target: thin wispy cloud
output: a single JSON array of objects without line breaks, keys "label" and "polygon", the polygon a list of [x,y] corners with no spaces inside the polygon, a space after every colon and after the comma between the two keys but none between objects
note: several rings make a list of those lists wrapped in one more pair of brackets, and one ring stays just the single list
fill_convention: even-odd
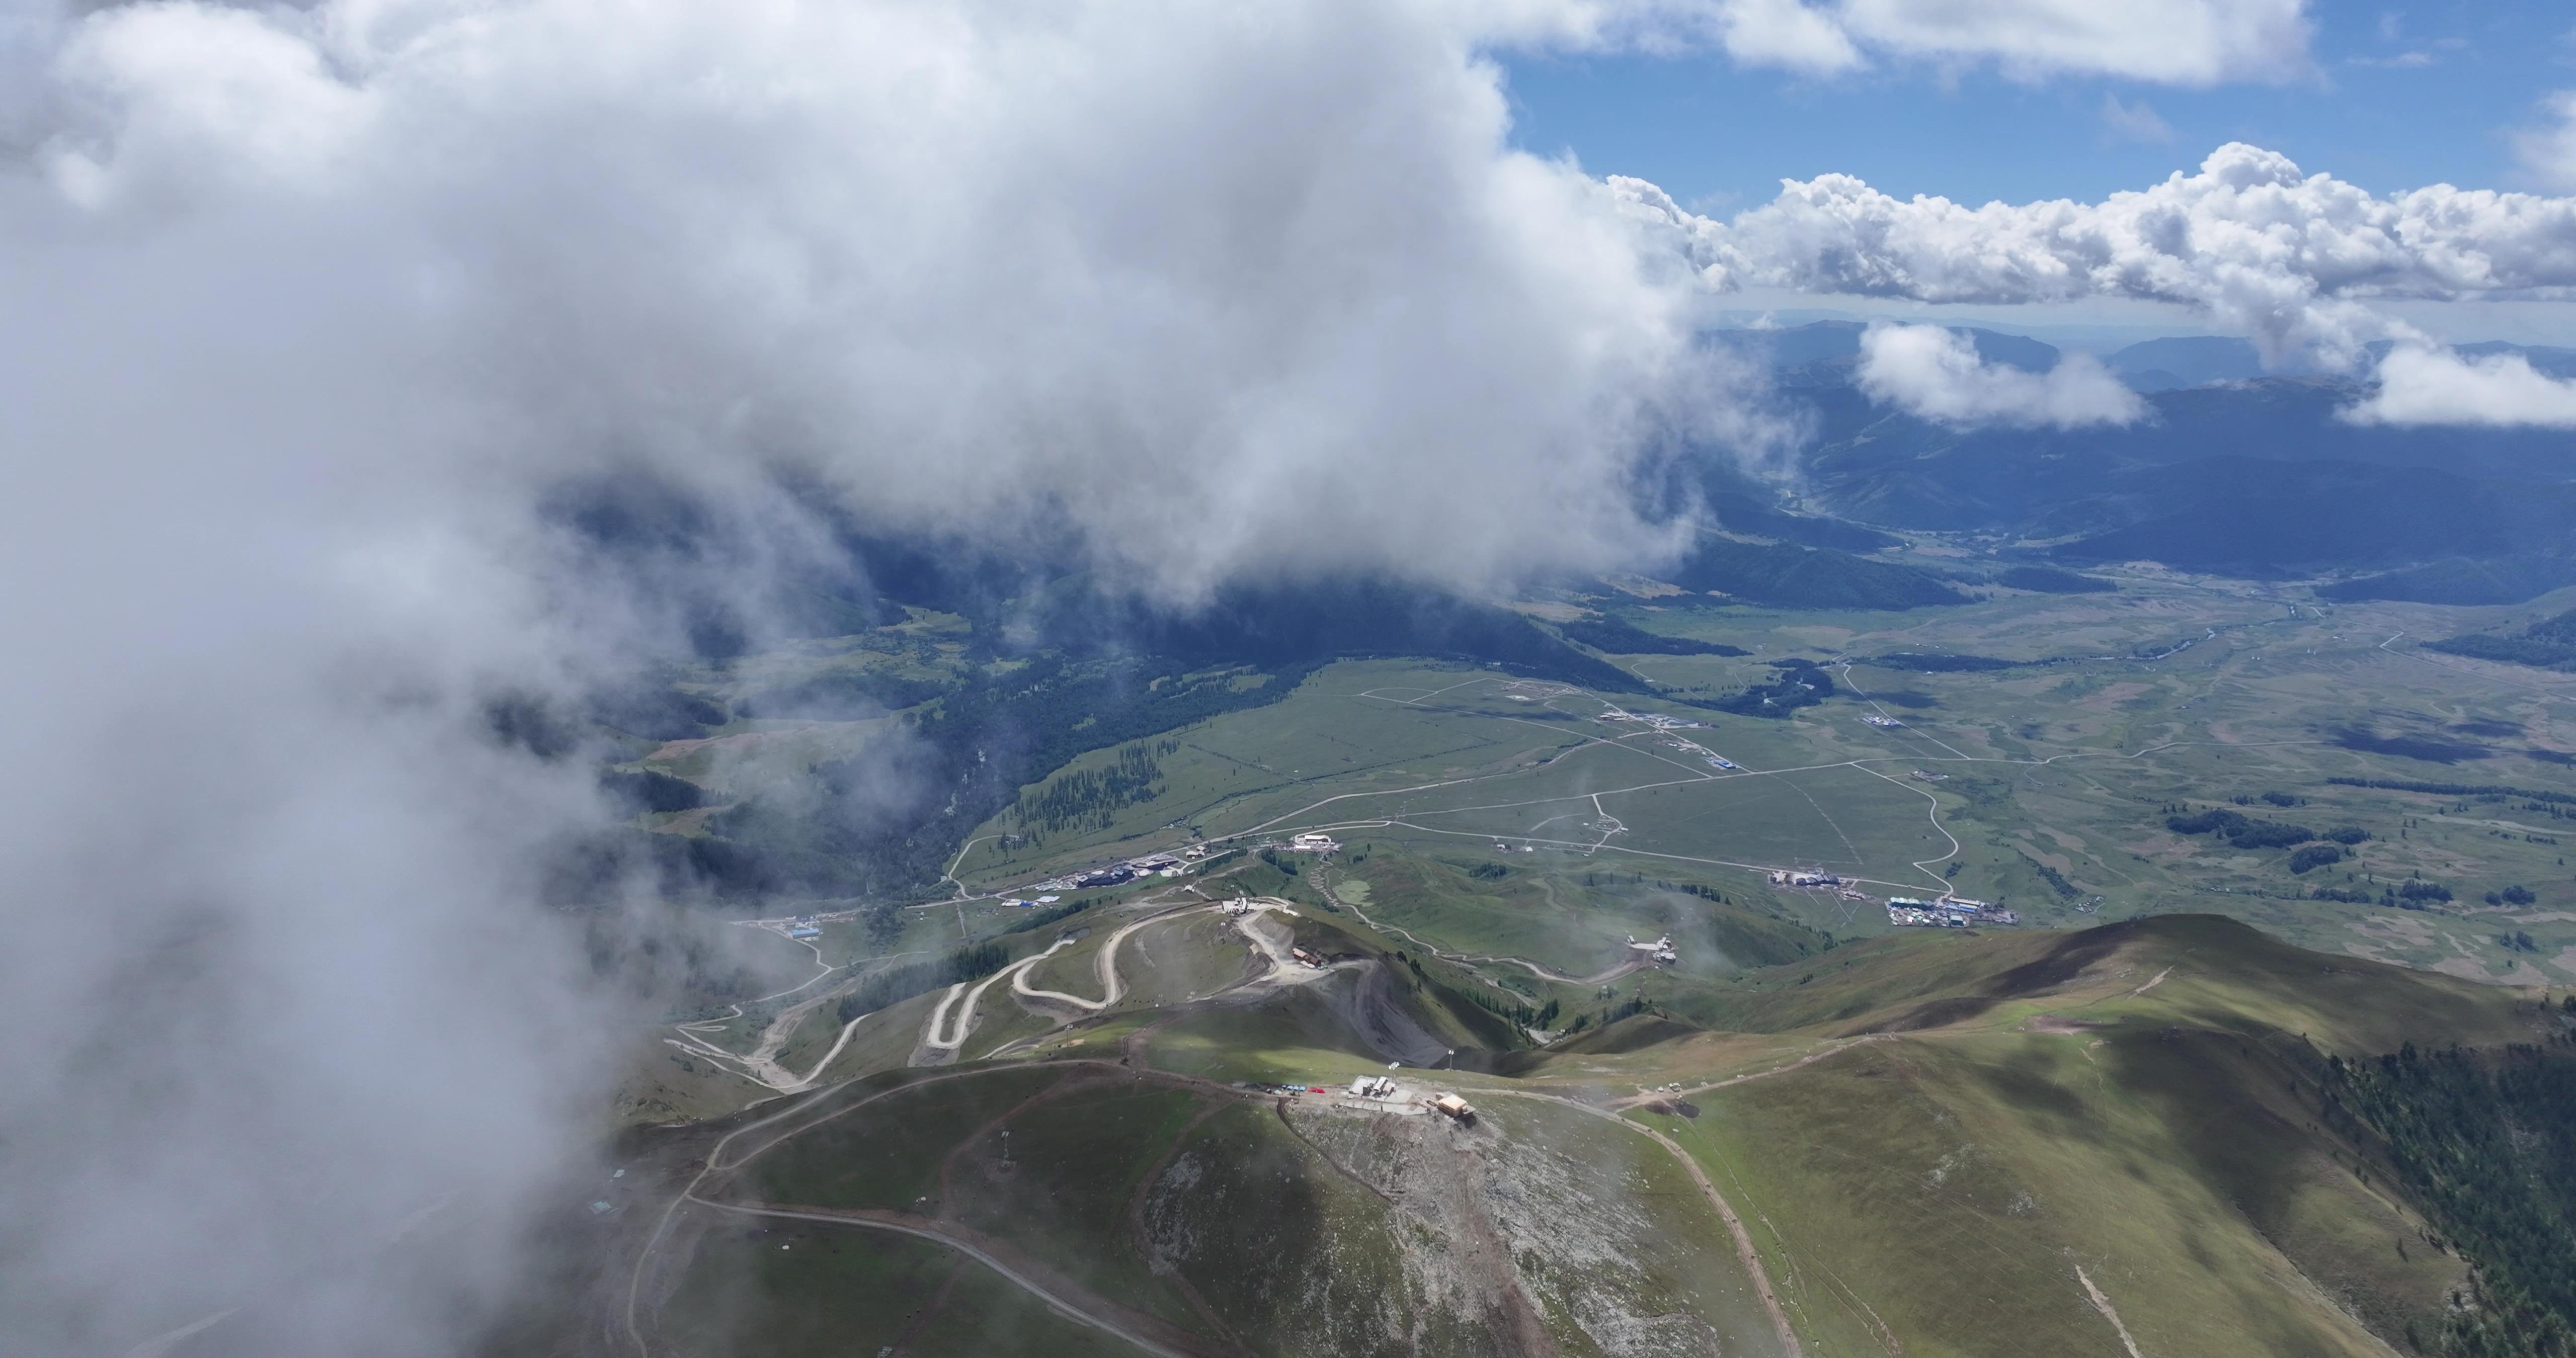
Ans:
[{"label": "thin wispy cloud", "polygon": [[2124,102],[2115,94],[2106,92],[2102,103],[2102,116],[2106,129],[2117,138],[2138,143],[2159,144],[2174,140],[2174,131],[2144,99],[2133,102]]}]

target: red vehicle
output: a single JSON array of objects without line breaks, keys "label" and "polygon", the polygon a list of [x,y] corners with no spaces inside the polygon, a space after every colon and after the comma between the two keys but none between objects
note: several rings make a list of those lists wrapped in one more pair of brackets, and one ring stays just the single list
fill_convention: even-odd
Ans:
[{"label": "red vehicle", "polygon": [[1307,1092],[1320,1094],[1329,1092],[1325,1087],[1315,1086],[1307,1087]]}]

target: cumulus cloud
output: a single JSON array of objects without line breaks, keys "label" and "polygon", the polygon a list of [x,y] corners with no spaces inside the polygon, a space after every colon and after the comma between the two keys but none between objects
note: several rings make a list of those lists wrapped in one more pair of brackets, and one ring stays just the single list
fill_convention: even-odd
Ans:
[{"label": "cumulus cloud", "polygon": [[1939,326],[1878,324],[1864,332],[1857,381],[1868,396],[1923,418],[1946,424],[2060,428],[2134,422],[2146,415],[2145,403],[2093,358],[2071,353],[2044,374],[1984,362],[1967,337]]},{"label": "cumulus cloud", "polygon": [[2561,295],[2576,284],[2576,199],[2436,186],[2381,197],[2327,175],[2305,175],[2288,157],[2239,143],[2220,147],[2194,172],[2092,204],[2062,200],[1972,207],[1929,195],[1902,201],[1843,174],[1785,183],[1777,199],[1722,222],[1688,213],[1650,183],[1615,176],[1609,182],[1639,224],[1718,289],[1757,286],[1935,302],[2005,304],[2119,297],[2183,304],[2253,337],[2271,363],[2301,358],[2333,367],[2348,367],[2371,340],[2418,338],[2412,329],[2370,303],[2382,298],[2458,299]]},{"label": "cumulus cloud", "polygon": [[[1185,594],[1255,556],[1295,569],[1337,565],[1481,585],[1519,561],[1593,560],[1625,547],[1628,461],[1663,438],[1727,433],[1675,288],[1645,273],[1628,232],[1572,167],[1504,151],[1505,104],[1446,15],[1401,5],[1361,23],[1328,6],[1292,20],[1176,18],[1172,32],[1086,8],[1038,25],[999,11],[781,5],[695,16],[647,4],[606,37],[592,6],[565,4],[276,11],[144,6],[97,15],[63,56],[62,79],[102,115],[56,134],[44,159],[63,194],[111,218],[197,195],[254,194],[388,214],[403,233],[372,267],[418,269],[425,300],[492,372],[529,375],[511,401],[583,403],[546,415],[629,424],[613,436],[699,472],[712,445],[801,462],[895,521],[1055,518],[1122,528],[1090,539],[1105,564]],[[1190,78],[1175,66],[1183,48],[1207,70],[1251,73]],[[606,154],[617,115],[634,130]],[[1263,69],[1267,43],[1294,58]]]},{"label": "cumulus cloud", "polygon": [[1105,575],[1186,605],[1229,577],[1364,570],[1481,591],[1529,571],[1635,562],[1667,534],[1635,508],[1662,452],[1684,441],[1762,437],[1733,375],[1690,341],[1690,280],[1646,256],[1613,201],[1572,166],[1513,153],[1486,40],[1536,40],[1432,4],[1324,3],[1287,9],[1148,4],[664,3],[659,0],[330,0],[303,7],[181,3],[84,7],[0,34],[16,172],[0,176],[0,429],[15,477],[0,507],[9,782],[0,791],[0,977],[15,1023],[0,1065],[0,1332],[29,1355],[110,1353],[237,1306],[299,1320],[239,1344],[268,1354],[446,1354],[516,1275],[524,1206],[582,1160],[627,1016],[588,975],[581,932],[538,900],[549,846],[605,823],[582,753],[547,763],[497,741],[484,713],[496,693],[567,700],[603,675],[678,648],[664,601],[607,588],[538,509],[563,484],[642,468],[759,530],[757,551],[689,566],[746,597],[814,531],[765,487],[787,474],[871,526],[1058,541]]},{"label": "cumulus cloud", "polygon": [[2555,92],[2542,103],[2544,122],[2516,133],[2514,144],[2518,158],[2526,170],[2541,183],[2558,190],[2576,192],[2576,89]]},{"label": "cumulus cloud", "polygon": [[1848,28],[1834,15],[1792,0],[1729,0],[1718,11],[1717,24],[1723,48],[1731,58],[1744,65],[1781,67],[1814,74],[1835,74],[1860,67],[1867,63]]},{"label": "cumulus cloud", "polygon": [[2576,380],[2557,379],[2535,371],[2523,355],[2506,353],[2468,359],[2451,350],[2409,345],[2391,349],[2378,366],[2376,392],[2345,412],[2345,418],[2358,422],[2403,425],[2426,424],[2576,428]]}]

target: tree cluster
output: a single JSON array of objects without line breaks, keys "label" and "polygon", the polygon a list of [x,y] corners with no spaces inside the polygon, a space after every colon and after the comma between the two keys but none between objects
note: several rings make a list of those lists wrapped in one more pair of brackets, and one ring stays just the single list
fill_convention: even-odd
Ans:
[{"label": "tree cluster", "polygon": [[2389,1161],[2447,1239],[2474,1271],[2472,1287],[2454,1298],[2438,1336],[2412,1335],[2418,1346],[2451,1358],[2563,1358],[2576,1352],[2576,1055],[2562,1046],[2515,1045],[2493,1053],[2420,1052],[2410,1043],[2396,1053],[2365,1061],[2329,1060],[2325,1093],[2329,1120],[2365,1124],[2384,1143]]}]

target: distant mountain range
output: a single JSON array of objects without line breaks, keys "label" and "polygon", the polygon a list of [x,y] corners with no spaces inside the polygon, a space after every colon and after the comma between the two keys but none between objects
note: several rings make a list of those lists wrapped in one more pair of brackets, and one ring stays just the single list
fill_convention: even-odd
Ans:
[{"label": "distant mountain range", "polygon": [[[1862,324],[1826,322],[1778,330],[1723,332],[1713,340],[1762,355],[1819,431],[1797,468],[1810,521],[1840,519],[1881,528],[1998,533],[2045,545],[2038,554],[2072,565],[2146,558],[2186,570],[2260,578],[2343,577],[2326,586],[2329,597],[2473,604],[2513,603],[2576,582],[2576,437],[2556,430],[2354,425],[2338,415],[2367,393],[2358,378],[2317,374],[2265,375],[2246,341],[2216,337],[2164,338],[2127,346],[2102,360],[2147,399],[2150,417],[2133,424],[2065,430],[1945,427],[1874,403],[1853,384]],[[1988,361],[2035,371],[2054,365],[2060,351],[2025,337],[1960,328]],[[2468,356],[2518,352],[2543,373],[2576,376],[2576,350],[2480,343],[2461,347]]]}]

